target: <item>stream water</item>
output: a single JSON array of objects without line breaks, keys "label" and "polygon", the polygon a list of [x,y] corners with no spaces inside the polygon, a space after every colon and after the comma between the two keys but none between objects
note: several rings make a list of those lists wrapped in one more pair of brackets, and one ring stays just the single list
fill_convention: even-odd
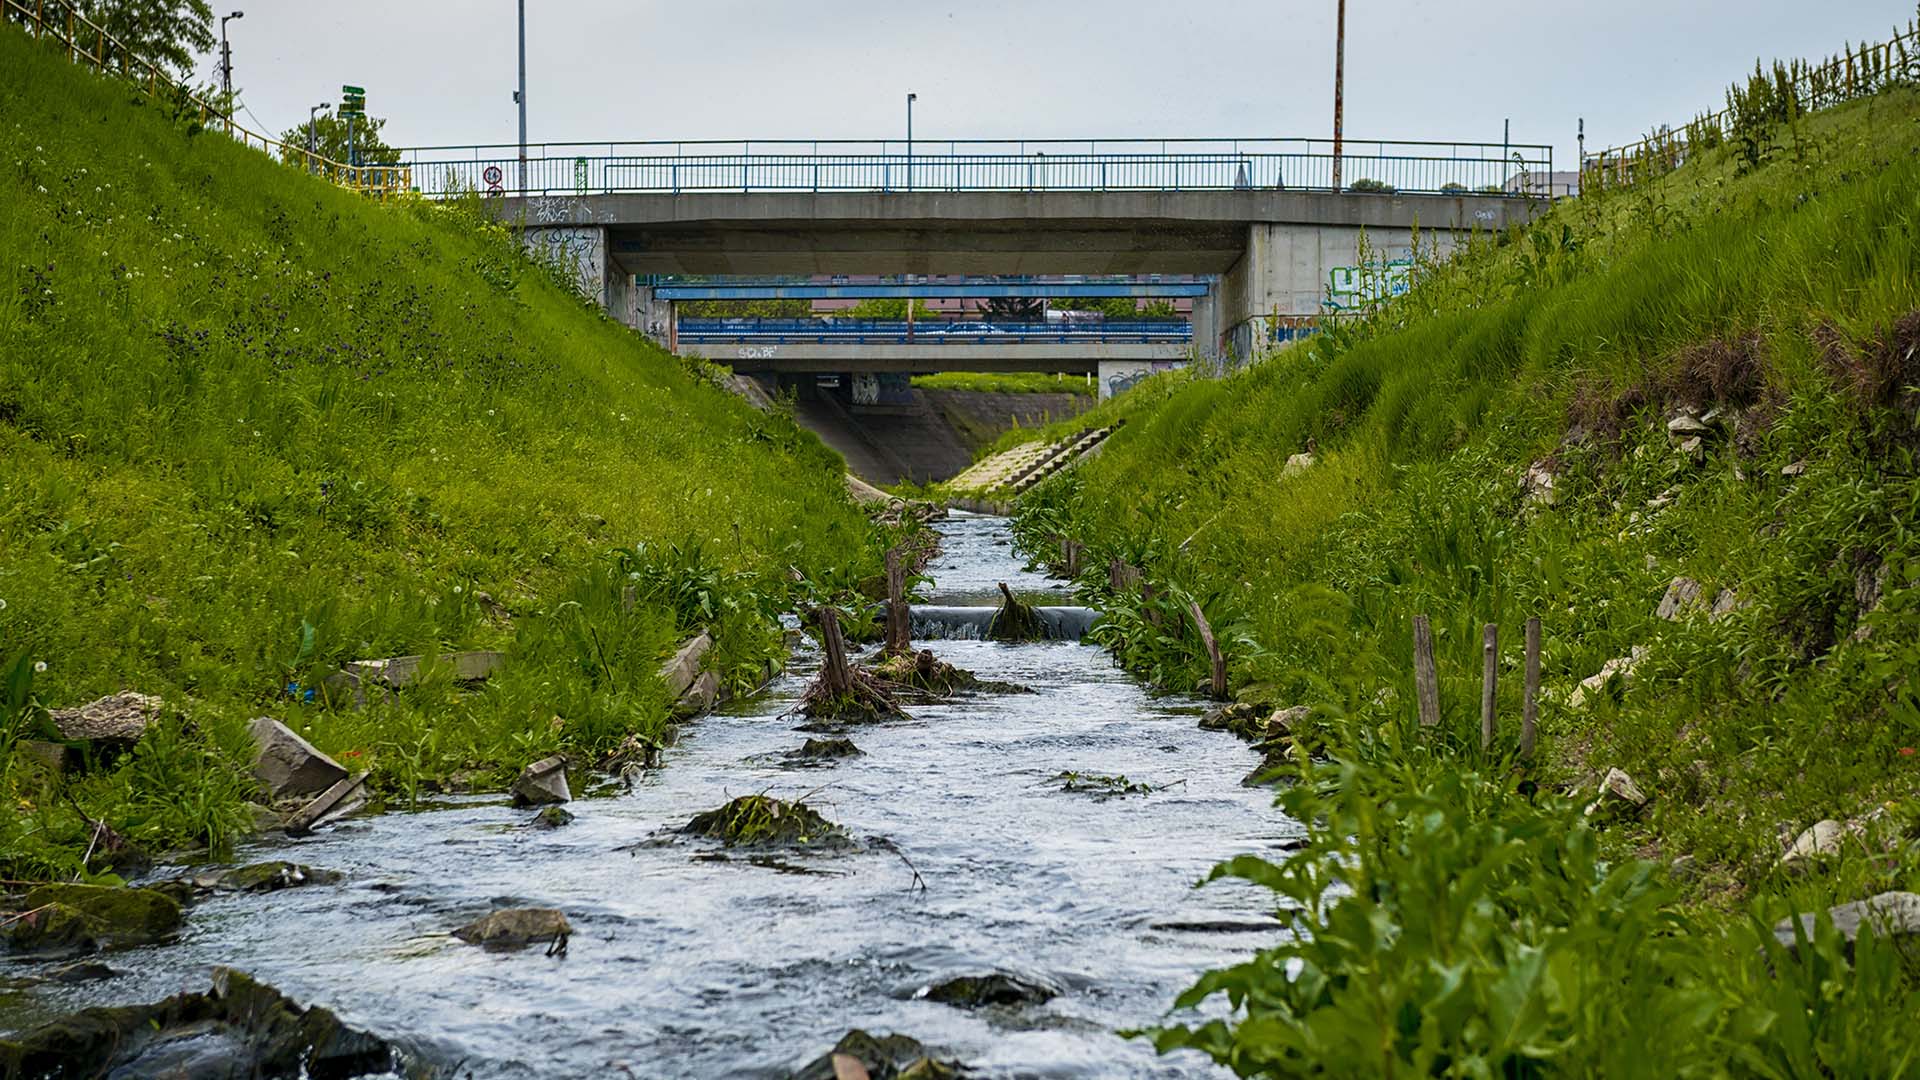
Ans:
[{"label": "stream water", "polygon": [[[1238,960],[1275,938],[1268,894],[1234,882],[1191,888],[1214,862],[1239,852],[1272,850],[1300,834],[1261,791],[1239,785],[1257,756],[1232,736],[1198,730],[1199,702],[1149,694],[1097,648],[1071,640],[1018,645],[945,639],[931,643],[941,658],[989,679],[1020,683],[1036,691],[911,707],[912,719],[850,730],[865,755],[814,768],[792,768],[781,756],[806,738],[784,714],[806,683],[806,657],[762,695],[690,724],[662,767],[620,795],[575,801],[572,825],[540,831],[498,797],[457,800],[432,810],[350,820],[305,840],[252,844],[239,861],[283,858],[347,873],[345,884],[212,899],[194,907],[178,944],[105,956],[125,976],[90,985],[32,987],[8,1004],[10,1023],[22,1024],[87,1005],[143,1002],[208,985],[212,965],[240,967],[302,1002],[328,1005],[348,1023],[413,1046],[476,1077],[780,1077],[826,1050],[850,1028],[909,1034],[987,1077],[1208,1077],[1229,1075],[1195,1054],[1162,1057],[1114,1030],[1153,1023],[1201,970]],[[805,800],[859,837],[886,840],[849,854],[783,855],[784,868],[717,860],[708,842],[641,843],[734,796],[759,792]],[[1017,566],[1002,519],[960,516],[941,525],[945,545],[922,599],[929,608],[991,605],[999,581],[1051,605],[1070,603],[1054,583]],[[483,952],[444,935],[495,906],[559,906],[576,927],[567,955]],[[1064,991],[1045,1005],[971,1012],[914,997],[940,978],[997,971],[1042,978]],[[1053,780],[1063,772],[1125,776],[1161,790],[1102,800]]]}]

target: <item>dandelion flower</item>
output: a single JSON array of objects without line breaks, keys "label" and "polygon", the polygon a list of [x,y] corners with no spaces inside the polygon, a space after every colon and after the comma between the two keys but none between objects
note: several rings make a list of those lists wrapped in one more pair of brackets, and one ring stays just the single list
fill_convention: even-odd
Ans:
[{"label": "dandelion flower", "polygon": [[37,661],[34,665],[34,669],[36,673],[43,673],[47,670],[48,666],[45,661]]}]

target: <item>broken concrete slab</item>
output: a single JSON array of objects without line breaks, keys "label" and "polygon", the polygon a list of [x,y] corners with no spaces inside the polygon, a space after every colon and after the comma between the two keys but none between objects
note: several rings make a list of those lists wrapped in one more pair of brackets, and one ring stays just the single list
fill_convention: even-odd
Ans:
[{"label": "broken concrete slab", "polygon": [[[1878,938],[1889,939],[1903,952],[1920,951],[1920,894],[1891,890],[1866,899],[1828,908],[1827,916],[1846,944],[1849,957],[1863,927],[1869,927]],[[1782,921],[1774,927],[1775,938],[1791,953],[1797,953],[1795,922],[1799,923],[1800,934],[1810,941],[1814,936],[1818,916],[1810,911]]]},{"label": "broken concrete slab", "polygon": [[263,716],[253,720],[249,728],[258,749],[253,772],[275,799],[317,794],[346,778],[349,774],[346,770],[278,720]]},{"label": "broken concrete slab", "polygon": [[687,694],[701,675],[701,665],[707,652],[712,646],[711,636],[702,632],[684,644],[661,667],[660,674],[667,687],[669,697],[677,701]]},{"label": "broken concrete slab", "polygon": [[502,668],[506,661],[506,653],[498,651],[482,650],[440,654],[429,665],[427,657],[419,655],[350,662],[342,667],[344,671],[364,683],[377,683],[396,688],[404,687],[419,679],[425,670],[450,671],[455,682],[483,681]]},{"label": "broken concrete slab", "polygon": [[539,806],[565,803],[572,801],[566,774],[567,759],[562,755],[554,755],[531,764],[524,769],[510,787],[515,806]]},{"label": "broken concrete slab", "polygon": [[673,710],[674,716],[682,718],[696,716],[709,711],[720,697],[721,687],[717,674],[709,670],[701,672],[694,682],[678,700]]},{"label": "broken concrete slab", "polygon": [[1581,681],[1568,699],[1569,706],[1576,709],[1583,708],[1593,699],[1606,692],[1615,681],[1623,688],[1631,685],[1635,669],[1647,654],[1647,646],[1633,646],[1628,657],[1620,657],[1607,661],[1599,672]]},{"label": "broken concrete slab", "polygon": [[1597,798],[1585,808],[1587,816],[1630,817],[1637,816],[1650,800],[1628,773],[1616,767],[1610,769],[1602,780]]},{"label": "broken concrete slab", "polygon": [[364,806],[368,798],[365,788],[367,773],[363,772],[341,780],[330,787],[305,807],[288,818],[285,830],[289,835],[297,836],[307,834],[320,825],[347,815]]}]

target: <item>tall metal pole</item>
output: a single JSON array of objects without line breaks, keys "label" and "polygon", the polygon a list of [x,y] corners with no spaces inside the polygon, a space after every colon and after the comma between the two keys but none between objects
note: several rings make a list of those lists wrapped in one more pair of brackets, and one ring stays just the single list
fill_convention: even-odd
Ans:
[{"label": "tall metal pole", "polygon": [[1344,65],[1344,33],[1346,0],[1338,0],[1336,38],[1336,65],[1334,99],[1334,131],[1333,142],[1332,187],[1337,194],[1342,188],[1343,119]]},{"label": "tall metal pole", "polygon": [[242,11],[236,11],[220,18],[222,91],[226,106],[230,115],[232,98],[231,81],[232,69],[231,52],[227,34],[227,25],[229,21],[242,18],[244,14]]},{"label": "tall metal pole", "polygon": [[[331,107],[331,103],[323,103],[310,107],[308,151],[310,155],[317,155],[317,131],[316,116],[318,112],[325,111]],[[312,171],[312,162],[309,160],[309,171]]]},{"label": "tall metal pole", "polygon": [[[909,191],[913,190],[913,126],[912,121],[913,105],[917,98],[917,94],[909,92],[906,99],[907,119],[906,162],[906,187]],[[909,302],[909,311],[911,311],[911,302]]]},{"label": "tall metal pole", "polygon": [[526,43],[525,19],[526,5],[525,0],[518,0],[518,88],[514,97],[518,107],[519,145],[519,190],[524,197],[527,187]]}]

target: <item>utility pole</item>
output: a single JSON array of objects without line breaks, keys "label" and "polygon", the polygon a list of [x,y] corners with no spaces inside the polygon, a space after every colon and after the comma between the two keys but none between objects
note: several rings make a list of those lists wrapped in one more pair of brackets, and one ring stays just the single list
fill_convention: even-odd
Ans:
[{"label": "utility pole", "polygon": [[1332,176],[1332,187],[1337,194],[1342,188],[1343,119],[1344,65],[1344,35],[1346,0],[1338,0],[1337,7],[1335,87],[1334,92],[1334,122]]},{"label": "utility pole", "polygon": [[522,195],[526,194],[527,184],[526,40],[526,0],[518,0],[518,87],[513,97],[518,107],[518,122],[519,134],[518,147],[519,169],[518,187]]},{"label": "utility pole", "polygon": [[[917,98],[917,94],[909,92],[906,99],[907,120],[906,137],[906,187],[908,191],[913,191],[913,125],[912,121],[913,105]],[[911,311],[911,302],[909,302],[909,311]]]},{"label": "utility pole", "polygon": [[222,91],[229,114],[231,113],[232,90],[231,84],[232,66],[231,54],[226,25],[229,21],[241,19],[245,13],[236,10],[220,19],[222,83]]},{"label": "utility pole", "polygon": [[[317,155],[317,134],[316,117],[318,113],[323,112],[331,108],[331,103],[321,103],[310,108],[308,151],[310,155]],[[308,166],[311,172],[312,165],[311,160]]]}]

